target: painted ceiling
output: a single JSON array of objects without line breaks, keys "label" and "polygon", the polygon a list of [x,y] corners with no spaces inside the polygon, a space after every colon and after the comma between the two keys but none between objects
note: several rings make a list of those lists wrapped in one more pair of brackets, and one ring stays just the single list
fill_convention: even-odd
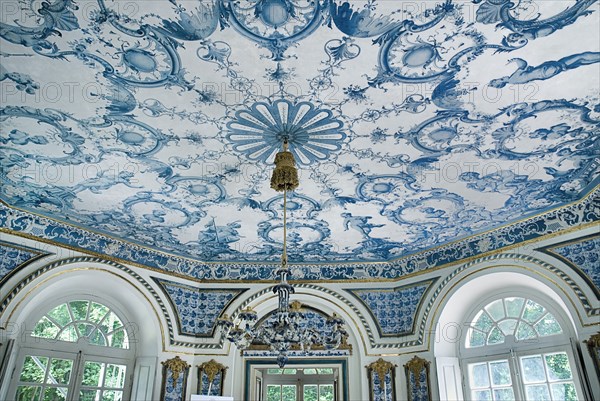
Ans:
[{"label": "painted ceiling", "polygon": [[113,1],[2,1],[0,67],[2,91],[0,150],[0,199],[12,208],[62,222],[149,249],[205,262],[244,262],[277,261],[282,247],[282,196],[268,187],[274,156],[286,137],[299,167],[300,186],[289,198],[289,261],[322,264],[337,262],[387,262],[496,228],[579,201],[597,185],[599,173],[600,107],[600,12],[597,0],[536,1],[478,0],[471,1],[350,1],[315,0]]}]

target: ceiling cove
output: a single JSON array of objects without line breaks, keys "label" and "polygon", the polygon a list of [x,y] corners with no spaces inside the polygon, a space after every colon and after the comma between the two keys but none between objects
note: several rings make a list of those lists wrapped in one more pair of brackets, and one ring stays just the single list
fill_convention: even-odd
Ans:
[{"label": "ceiling cove", "polygon": [[[83,1],[58,0],[46,2],[2,1],[0,72],[2,95],[0,149],[0,218],[3,227],[199,279],[220,279],[210,263],[229,267],[227,278],[262,279],[261,263],[278,261],[282,245],[282,197],[268,187],[273,158],[285,136],[299,165],[300,187],[289,199],[289,262],[304,264],[293,273],[299,279],[393,278],[598,219],[595,191],[599,181],[600,80],[599,3],[595,0],[537,1],[441,1],[437,2],[296,0],[210,1]],[[587,212],[569,221],[568,212],[574,208]],[[328,265],[345,266],[324,274]],[[546,225],[548,219],[561,220],[556,226]]]}]

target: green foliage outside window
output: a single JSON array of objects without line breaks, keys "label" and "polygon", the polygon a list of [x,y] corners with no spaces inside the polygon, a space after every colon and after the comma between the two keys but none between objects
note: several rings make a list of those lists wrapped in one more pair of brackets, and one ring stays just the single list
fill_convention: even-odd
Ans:
[{"label": "green foliage outside window", "polygon": [[471,348],[504,343],[507,335],[514,336],[517,341],[532,340],[538,338],[562,333],[562,329],[556,318],[541,305],[531,300],[519,297],[507,297],[490,303],[477,313],[467,335],[467,347]]},{"label": "green foliage outside window", "polygon": [[125,349],[129,348],[127,333],[122,322],[117,315],[104,305],[86,300],[77,300],[62,304],[54,308],[38,321],[31,336],[70,342],[76,342],[81,338],[87,338],[90,344]]}]

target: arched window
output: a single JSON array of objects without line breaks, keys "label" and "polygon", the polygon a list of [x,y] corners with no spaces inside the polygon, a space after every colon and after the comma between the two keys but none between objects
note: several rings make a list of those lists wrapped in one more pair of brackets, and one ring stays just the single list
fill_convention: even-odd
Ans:
[{"label": "arched window", "polygon": [[489,300],[470,314],[468,326],[461,348],[462,370],[465,374],[465,399],[481,401],[502,401],[517,400],[540,401],[577,401],[581,392],[578,382],[570,346],[567,324],[543,302],[539,302],[527,296],[504,296]]},{"label": "arched window", "polygon": [[29,336],[23,344],[17,359],[17,369],[8,393],[12,398],[19,401],[63,400],[100,401],[123,401],[129,398],[128,383],[135,355],[132,349],[127,325],[117,312],[102,302],[88,298],[79,297],[59,304],[47,310],[34,324]]},{"label": "arched window", "polygon": [[36,337],[71,342],[76,342],[83,338],[90,344],[94,345],[128,349],[129,343],[126,330],[120,318],[105,305],[87,300],[74,300],[60,305],[52,309],[38,321],[31,335]]}]

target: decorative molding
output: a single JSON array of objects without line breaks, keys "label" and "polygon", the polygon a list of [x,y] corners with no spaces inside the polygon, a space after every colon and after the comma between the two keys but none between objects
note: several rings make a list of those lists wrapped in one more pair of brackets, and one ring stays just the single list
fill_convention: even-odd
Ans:
[{"label": "decorative molding", "polygon": [[562,242],[535,249],[550,255],[560,260],[572,268],[590,287],[594,292],[598,300],[600,300],[600,269],[597,267],[600,262],[600,234],[595,234]]},{"label": "decorative molding", "polygon": [[[290,264],[296,280],[334,280],[338,281],[367,280],[395,280],[410,274],[422,272],[461,260],[471,258],[483,253],[495,252],[507,247],[600,220],[600,210],[595,206],[600,193],[599,187],[579,201],[565,206],[521,221],[453,242],[386,262],[368,263],[355,262]],[[224,281],[230,282],[271,279],[271,269],[264,269],[265,262],[240,261],[207,263],[154,250],[138,244],[129,243],[101,234],[89,231],[7,206],[0,202],[0,227],[11,234],[37,237],[68,248],[101,255],[107,254],[114,258],[146,268],[154,269],[166,274],[182,275],[197,280]]]},{"label": "decorative molding", "polygon": [[14,274],[19,270],[32,263],[47,256],[52,255],[54,253],[42,251],[22,245],[0,240],[0,285],[5,282]]},{"label": "decorative molding", "polygon": [[424,334],[425,326],[427,318],[434,304],[447,285],[459,274],[476,266],[482,263],[489,262],[501,262],[506,260],[511,262],[522,261],[534,264],[544,269],[553,273],[569,286],[575,294],[589,317],[600,316],[600,308],[593,308],[584,292],[579,287],[566,273],[552,265],[536,258],[520,254],[506,253],[489,256],[477,259],[464,264],[454,270],[443,279],[430,296],[429,301],[425,308],[421,326],[419,341],[422,343],[422,334]]},{"label": "decorative molding", "polygon": [[14,298],[30,283],[42,275],[56,268],[69,264],[79,263],[83,264],[88,263],[97,263],[107,265],[122,271],[129,275],[143,286],[158,304],[167,325],[169,337],[169,343],[174,346],[184,347],[198,349],[207,349],[211,350],[218,349],[222,349],[224,341],[221,337],[217,343],[207,343],[176,341],[174,335],[174,326],[166,306],[157,292],[146,280],[133,270],[121,264],[100,258],[82,256],[62,259],[43,266],[33,272],[18,283],[1,299],[0,308],[0,317],[4,313],[7,307]]}]

